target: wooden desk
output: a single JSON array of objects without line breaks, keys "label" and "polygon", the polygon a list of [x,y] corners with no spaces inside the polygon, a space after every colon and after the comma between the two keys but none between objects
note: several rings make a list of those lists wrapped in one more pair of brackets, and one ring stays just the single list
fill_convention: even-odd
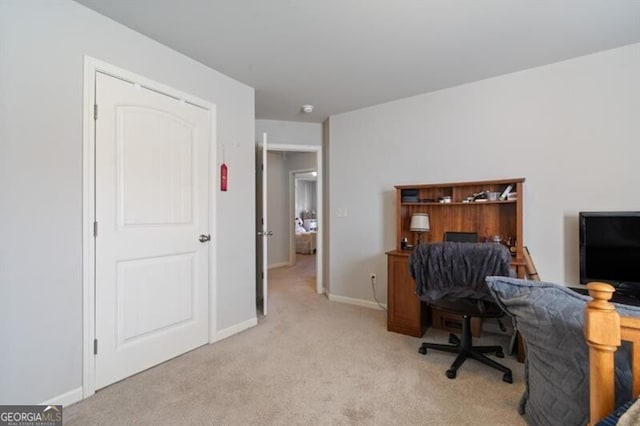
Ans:
[{"label": "wooden desk", "polygon": [[411,251],[402,251],[394,250],[386,253],[387,255],[388,291],[387,330],[416,337],[422,337],[428,325],[429,315],[429,309],[426,303],[419,300],[416,294],[414,281],[409,274],[408,261]]}]

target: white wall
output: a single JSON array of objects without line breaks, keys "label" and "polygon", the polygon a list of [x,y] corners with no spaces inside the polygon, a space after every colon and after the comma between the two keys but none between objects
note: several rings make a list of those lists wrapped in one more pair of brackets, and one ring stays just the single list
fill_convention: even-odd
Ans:
[{"label": "white wall", "polygon": [[82,381],[82,149],[83,55],[89,55],[217,104],[217,141],[226,145],[226,160],[229,165],[229,192],[218,193],[216,241],[219,247],[217,261],[217,330],[223,330],[255,320],[255,238],[253,222],[255,208],[254,191],[254,90],[235,81],[98,14],[70,0],[1,1],[0,7],[0,243],[0,404],[37,404],[69,391],[76,395]]},{"label": "white wall", "polygon": [[289,171],[297,171],[304,170],[311,171],[316,171],[316,165],[317,163],[316,154],[312,152],[287,152],[287,167]]},{"label": "white wall", "polygon": [[268,144],[274,144],[316,145],[322,146],[322,125],[319,123],[312,123],[269,120],[256,120],[255,124],[256,140],[261,140],[263,132],[266,132],[268,136]]},{"label": "white wall", "polygon": [[267,261],[268,267],[282,266],[289,263],[289,241],[290,229],[293,223],[290,219],[289,210],[289,174],[286,161],[282,152],[274,152],[272,151],[267,153],[267,190],[268,194],[267,209],[268,229],[272,231],[273,235],[268,238],[268,248]]},{"label": "white wall", "polygon": [[[449,182],[525,176],[525,240],[543,280],[572,283],[578,282],[578,252],[577,213],[582,210],[640,210],[640,43],[604,52],[330,117],[329,183],[330,205],[330,243],[329,278],[332,294],[372,300],[368,272],[377,272],[379,295],[384,298],[386,283],[386,261],[384,252],[395,248],[395,214],[393,186],[399,184]],[[348,217],[336,217],[337,208],[348,207]]]}]

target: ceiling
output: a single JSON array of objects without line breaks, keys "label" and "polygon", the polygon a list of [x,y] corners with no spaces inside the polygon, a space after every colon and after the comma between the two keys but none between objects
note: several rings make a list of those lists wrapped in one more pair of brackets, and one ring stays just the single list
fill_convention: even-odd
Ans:
[{"label": "ceiling", "polygon": [[[287,0],[75,0],[216,70],[255,88],[256,92],[256,118],[295,121],[320,122],[331,115],[567,59],[640,41],[640,0]],[[312,113],[304,114],[301,110],[303,103],[316,105]]]}]

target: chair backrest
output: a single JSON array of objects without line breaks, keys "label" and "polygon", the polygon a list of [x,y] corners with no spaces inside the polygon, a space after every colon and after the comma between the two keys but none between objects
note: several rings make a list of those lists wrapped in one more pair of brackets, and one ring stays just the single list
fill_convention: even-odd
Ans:
[{"label": "chair backrest", "polygon": [[416,292],[419,298],[428,302],[433,302],[444,297],[453,298],[468,298],[491,301],[495,299],[484,282],[487,276],[509,276],[509,267],[511,259],[510,252],[504,245],[495,243],[476,243],[445,242],[425,244],[416,247],[409,258],[409,267],[410,273],[416,284]]},{"label": "chair backrest", "polygon": [[478,242],[478,236],[477,232],[468,232],[450,231],[445,232],[443,237],[443,241],[448,242],[465,242],[474,243]]}]

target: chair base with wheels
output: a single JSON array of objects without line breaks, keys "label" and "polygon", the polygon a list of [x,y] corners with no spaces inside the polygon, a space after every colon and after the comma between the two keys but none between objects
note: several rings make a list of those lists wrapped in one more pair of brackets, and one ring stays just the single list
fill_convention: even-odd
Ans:
[{"label": "chair base with wheels", "polygon": [[484,303],[484,309],[480,310],[477,301],[465,300],[459,300],[454,302],[440,301],[436,306],[440,309],[457,314],[462,315],[462,335],[460,339],[454,334],[449,335],[449,344],[441,344],[426,342],[422,343],[418,351],[422,354],[426,354],[428,349],[443,351],[458,354],[452,365],[446,372],[446,376],[451,379],[456,379],[458,368],[469,358],[473,359],[498,370],[504,373],[502,380],[508,383],[513,383],[512,371],[508,368],[484,355],[493,353],[499,358],[504,358],[504,353],[502,347],[498,345],[490,346],[473,346],[471,330],[471,317],[490,318],[497,318],[503,315],[502,311],[495,305],[491,303]]}]

